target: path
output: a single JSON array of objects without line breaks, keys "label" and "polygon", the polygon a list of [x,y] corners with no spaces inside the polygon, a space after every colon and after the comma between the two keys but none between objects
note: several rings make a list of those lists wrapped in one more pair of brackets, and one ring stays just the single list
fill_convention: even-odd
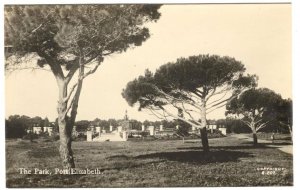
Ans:
[{"label": "path", "polygon": [[[293,146],[291,145],[267,145],[265,146],[277,148],[282,151],[289,154],[293,154]],[[250,141],[252,142],[254,140],[246,134],[233,134],[230,136],[237,138],[241,140]],[[262,143],[262,144],[266,143],[270,143],[272,141],[266,140],[258,139],[258,143]]]}]

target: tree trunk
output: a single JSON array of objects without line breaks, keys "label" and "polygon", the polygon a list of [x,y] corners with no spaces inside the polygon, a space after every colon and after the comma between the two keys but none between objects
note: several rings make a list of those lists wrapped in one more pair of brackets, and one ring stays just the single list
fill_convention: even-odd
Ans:
[{"label": "tree trunk", "polygon": [[291,136],[291,140],[293,143],[293,132],[291,126],[292,125],[288,125],[289,131]]},{"label": "tree trunk", "polygon": [[202,145],[204,153],[205,152],[209,152],[209,146],[207,132],[206,127],[207,123],[206,118],[206,105],[205,100],[206,99],[202,98],[201,107],[201,126],[200,130]]},{"label": "tree trunk", "polygon": [[59,98],[57,110],[58,112],[58,122],[59,128],[60,142],[60,146],[59,150],[62,161],[63,168],[75,168],[75,166],[73,154],[71,147],[71,143],[72,141],[71,137],[72,129],[73,126],[69,125],[68,119],[65,113],[67,109],[67,102],[63,100],[67,95],[67,84],[62,80],[58,81],[59,93]]},{"label": "tree trunk", "polygon": [[65,99],[68,95],[67,89],[69,81],[63,79],[57,78],[57,81],[59,89],[59,98],[57,112],[58,110],[58,120],[60,139],[60,148],[59,150],[62,161],[62,164],[64,168],[75,168],[74,158],[73,156],[73,152],[71,148],[72,140],[72,134],[73,128],[77,114],[77,111],[79,99],[82,87],[84,72],[84,66],[82,63],[82,57],[80,57],[79,64],[79,73],[77,87],[73,98],[70,103],[71,109],[70,117],[67,116],[68,108],[68,103]]},{"label": "tree trunk", "polygon": [[258,142],[257,138],[257,134],[255,133],[257,133],[255,119],[254,117],[251,117],[250,120],[251,121],[246,123],[248,127],[252,130],[253,140],[253,146],[257,146]]},{"label": "tree trunk", "polygon": [[83,77],[84,73],[84,67],[81,65],[79,69],[79,77],[76,91],[74,97],[71,111],[70,118],[70,124],[72,127],[73,129],[73,125],[74,126],[77,114],[78,105],[79,99],[81,92],[83,82],[84,81],[80,78]]},{"label": "tree trunk", "polygon": [[257,146],[258,143],[257,138],[257,134],[255,133],[253,133],[253,145],[256,146]]},{"label": "tree trunk", "polygon": [[59,125],[60,129],[60,146],[59,150],[62,161],[63,168],[75,168],[74,158],[73,156],[73,152],[71,148],[72,139],[71,135],[72,131],[72,129],[70,126],[66,125]]},{"label": "tree trunk", "polygon": [[257,146],[258,142],[257,137],[256,130],[254,126],[252,126],[253,140],[253,146]]},{"label": "tree trunk", "polygon": [[202,145],[204,153],[205,152],[209,152],[209,145],[208,140],[207,131],[206,127],[202,128],[200,130]]}]

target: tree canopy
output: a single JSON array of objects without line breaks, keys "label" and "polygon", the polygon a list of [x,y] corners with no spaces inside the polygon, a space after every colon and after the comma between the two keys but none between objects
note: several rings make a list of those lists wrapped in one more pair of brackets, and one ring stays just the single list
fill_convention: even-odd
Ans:
[{"label": "tree canopy", "polygon": [[226,105],[226,110],[227,108],[226,115],[235,115],[239,116],[244,123],[251,129],[254,135],[254,145],[257,145],[256,132],[267,126],[271,121],[276,121],[277,117],[277,110],[278,106],[282,100],[282,96],[267,88],[259,88],[257,89],[253,88],[243,92],[240,96],[233,99]]},{"label": "tree canopy", "polygon": [[282,99],[276,107],[276,118],[280,127],[281,127],[284,129],[288,128],[288,129],[292,137],[293,135],[293,101],[290,99]]},{"label": "tree canopy", "polygon": [[12,46],[12,52],[16,54],[23,55],[29,53],[37,53],[40,57],[39,66],[47,63],[43,60],[48,59],[54,60],[61,65],[65,65],[67,69],[71,69],[72,63],[65,57],[69,54],[68,58],[74,57],[85,56],[86,62],[102,56],[116,52],[121,52],[126,51],[129,47],[138,46],[150,36],[149,31],[144,25],[145,22],[156,20],[160,17],[160,13],[157,11],[160,5],[27,5],[21,6],[7,5],[5,8],[5,45]]},{"label": "tree canopy", "polygon": [[218,101],[214,100],[210,102],[208,101],[213,97],[232,90],[233,95],[236,95],[246,88],[255,86],[257,78],[256,76],[244,75],[245,68],[243,64],[230,57],[222,57],[215,55],[201,55],[185,58],[180,58],[174,63],[167,63],[156,70],[155,75],[148,70],[146,70],[144,76],[140,76],[136,79],[128,83],[122,94],[130,106],[132,106],[138,103],[139,109],[156,107],[159,108],[166,105],[172,105],[176,108],[181,108],[186,115],[187,110],[181,104],[183,103],[200,110],[201,98],[206,103],[208,111],[216,107],[223,106],[232,96],[221,97]]}]

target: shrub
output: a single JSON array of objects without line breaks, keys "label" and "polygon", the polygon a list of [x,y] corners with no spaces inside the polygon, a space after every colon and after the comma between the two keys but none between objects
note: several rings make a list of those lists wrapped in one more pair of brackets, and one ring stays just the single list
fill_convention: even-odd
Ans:
[{"label": "shrub", "polygon": [[25,140],[31,140],[39,138],[38,137],[38,135],[33,133],[27,133],[29,134],[24,135],[22,139]]},{"label": "shrub", "polygon": [[72,137],[74,141],[86,141],[87,137],[85,134],[79,133],[77,137]]},{"label": "shrub", "polygon": [[54,141],[58,141],[60,139],[59,134],[55,133],[53,133],[51,137],[52,140]]},{"label": "shrub", "polygon": [[222,134],[221,131],[217,130],[213,130],[215,131],[212,133],[208,133],[208,138],[217,138],[224,137],[226,136]]}]

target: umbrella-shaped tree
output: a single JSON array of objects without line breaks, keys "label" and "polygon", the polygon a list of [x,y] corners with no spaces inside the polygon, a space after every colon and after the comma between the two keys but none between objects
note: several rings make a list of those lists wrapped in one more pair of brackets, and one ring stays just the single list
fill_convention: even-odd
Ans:
[{"label": "umbrella-shaped tree", "polygon": [[225,56],[223,57],[215,55],[199,55],[186,58],[180,58],[174,63],[168,63],[161,66],[153,75],[150,71],[146,70],[145,75],[138,78],[128,83],[122,94],[129,104],[132,106],[138,103],[140,110],[145,109],[149,110],[155,115],[163,119],[170,118],[174,118],[185,122],[196,127],[200,128],[203,150],[209,151],[208,141],[206,127],[206,115],[218,108],[225,106],[227,102],[247,88],[252,87],[256,85],[256,76],[244,75],[245,69],[243,64],[231,57]]},{"label": "umbrella-shaped tree", "polygon": [[[31,61],[31,65],[25,67],[32,68],[49,69],[53,74],[57,82],[59,98],[57,107],[60,138],[60,153],[64,168],[70,168],[75,167],[73,155],[71,148],[71,133],[76,118],[78,103],[84,78],[95,72],[106,56],[116,53],[120,53],[139,45],[150,37],[149,30],[145,27],[144,23],[157,20],[160,16],[158,10],[161,5],[145,5],[141,4],[137,5],[123,5],[117,4],[115,5],[11,5],[5,6],[5,45],[7,49],[6,54],[6,67],[7,71],[21,68],[20,63],[25,62],[26,58],[35,58],[37,64]],[[70,80],[76,81],[71,85]],[[79,77],[74,77],[76,72]]]},{"label": "umbrella-shaped tree", "polygon": [[242,93],[240,96],[233,99],[227,104],[226,109],[227,109],[226,114],[236,115],[240,117],[243,122],[252,130],[253,136],[253,142],[254,146],[257,145],[257,132],[267,126],[270,121],[274,121],[276,118],[276,114],[277,110],[276,109],[281,100],[281,96],[273,91],[269,89],[265,88],[259,88],[257,89],[253,88]]}]

